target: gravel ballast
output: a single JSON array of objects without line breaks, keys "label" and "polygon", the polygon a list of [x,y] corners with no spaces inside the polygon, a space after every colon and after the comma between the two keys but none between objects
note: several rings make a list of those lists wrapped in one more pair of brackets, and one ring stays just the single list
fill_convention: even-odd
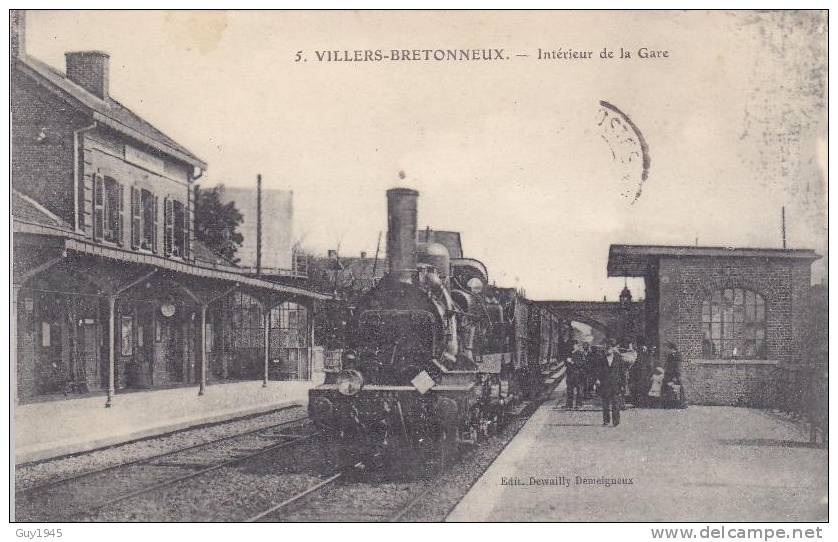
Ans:
[{"label": "gravel ballast", "polygon": [[295,419],[303,419],[306,415],[305,407],[293,406],[254,416],[250,416],[207,426],[195,427],[161,436],[145,439],[74,455],[28,464],[18,465],[15,470],[15,490],[20,491],[38,485],[99,469],[160,454],[211,441],[228,436],[291,421]]}]

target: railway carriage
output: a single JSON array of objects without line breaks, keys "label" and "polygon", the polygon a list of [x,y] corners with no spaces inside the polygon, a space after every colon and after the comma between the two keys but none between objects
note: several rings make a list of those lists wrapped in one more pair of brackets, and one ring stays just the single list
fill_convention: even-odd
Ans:
[{"label": "railway carriage", "polygon": [[545,380],[549,380],[558,372],[564,361],[570,354],[572,339],[572,332],[570,323],[558,317],[547,308],[536,303],[528,302],[528,329],[529,357],[535,361],[531,366],[531,384],[533,392],[542,386]]}]

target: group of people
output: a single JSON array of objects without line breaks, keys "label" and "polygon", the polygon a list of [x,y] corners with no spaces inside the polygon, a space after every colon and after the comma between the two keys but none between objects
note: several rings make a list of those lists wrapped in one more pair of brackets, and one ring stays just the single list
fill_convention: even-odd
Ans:
[{"label": "group of people", "polygon": [[566,409],[577,409],[596,390],[602,401],[603,425],[620,425],[620,411],[625,408],[626,397],[636,406],[658,408],[687,408],[681,374],[682,358],[675,343],[669,342],[665,343],[667,354],[663,365],[659,364],[654,347],[641,346],[636,350],[631,344],[625,349],[620,349],[612,338],[604,347],[592,347],[586,343],[574,341],[570,355],[566,359],[566,378],[567,390]]}]

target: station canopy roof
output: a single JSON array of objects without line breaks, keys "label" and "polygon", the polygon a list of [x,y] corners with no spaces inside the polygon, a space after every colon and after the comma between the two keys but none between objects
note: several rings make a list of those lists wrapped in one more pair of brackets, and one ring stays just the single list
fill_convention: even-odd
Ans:
[{"label": "station canopy roof", "polygon": [[645,276],[649,267],[663,257],[673,258],[692,257],[735,258],[788,259],[800,259],[813,261],[822,257],[810,249],[739,248],[729,247],[640,245],[639,245],[611,245],[609,249],[609,255],[607,267],[607,277],[620,277],[624,276],[635,277]]}]

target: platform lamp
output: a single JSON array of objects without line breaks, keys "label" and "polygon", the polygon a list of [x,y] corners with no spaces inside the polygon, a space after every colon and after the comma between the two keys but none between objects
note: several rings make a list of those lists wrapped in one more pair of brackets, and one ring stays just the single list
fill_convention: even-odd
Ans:
[{"label": "platform lamp", "polygon": [[627,286],[627,271],[624,269],[623,273],[624,277],[624,287],[621,292],[619,296],[619,301],[622,309],[627,309],[629,304],[632,300],[632,295],[630,291]]}]

